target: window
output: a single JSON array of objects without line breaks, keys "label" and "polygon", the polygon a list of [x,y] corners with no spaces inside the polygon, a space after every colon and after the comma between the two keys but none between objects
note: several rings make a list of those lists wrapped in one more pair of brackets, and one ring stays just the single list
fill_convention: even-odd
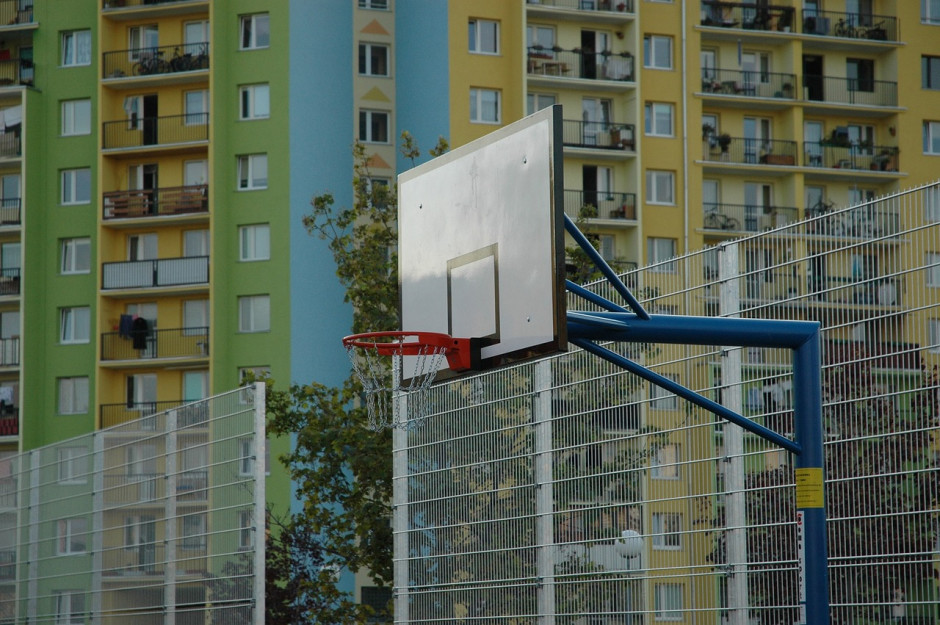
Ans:
[{"label": "window", "polygon": [[89,65],[91,62],[91,30],[80,30],[62,33],[61,49],[61,66],[72,66]]},{"label": "window", "polygon": [[89,168],[63,170],[61,173],[61,202],[63,205],[86,204],[90,203],[91,199],[91,173]]},{"label": "window", "polygon": [[363,75],[378,76],[389,76],[389,71],[388,66],[389,50],[388,46],[384,45],[368,43],[360,43],[358,47],[359,62],[359,74]]},{"label": "window", "polygon": [[254,540],[253,515],[251,509],[238,512],[239,530],[239,550],[245,550],[253,548],[254,544]]},{"label": "window", "polygon": [[664,550],[676,550],[681,548],[681,515],[677,513],[652,513],[652,541],[653,549]]},{"label": "window", "polygon": [[239,474],[242,476],[248,476],[253,475],[254,469],[254,439],[250,438],[244,438],[239,441],[240,460],[239,461]]},{"label": "window", "polygon": [[671,205],[675,203],[674,188],[674,173],[669,171],[651,170],[647,170],[646,175],[646,202],[656,204],[667,204]]},{"label": "window", "polygon": [[499,21],[479,19],[470,19],[468,28],[469,50],[472,53],[485,54],[499,54]]},{"label": "window", "polygon": [[57,379],[58,391],[58,414],[83,414],[88,412],[88,377],[67,377]]},{"label": "window", "polygon": [[676,621],[683,620],[684,616],[683,612],[682,587],[680,584],[656,584],[654,587],[655,591],[654,604],[654,618],[658,621]]},{"label": "window", "polygon": [[532,114],[538,111],[553,105],[556,103],[556,96],[552,94],[528,93],[527,96],[527,114]]},{"label": "window", "polygon": [[239,386],[243,386],[251,381],[260,380],[270,376],[271,371],[269,366],[253,366],[239,368],[238,372]]},{"label": "window", "polygon": [[359,115],[359,140],[364,142],[379,143],[389,143],[389,113],[382,111],[360,110]]},{"label": "window", "polygon": [[936,352],[940,351],[940,319],[932,318],[928,320],[928,350],[932,352]]},{"label": "window", "polygon": [[194,125],[205,125],[208,121],[208,90],[193,90],[184,92],[184,101],[185,125],[189,126]]},{"label": "window", "polygon": [[923,148],[925,154],[940,154],[940,121],[925,121],[923,124]]},{"label": "window", "polygon": [[656,69],[672,69],[672,38],[667,36],[646,35],[643,42],[644,60],[644,67]]},{"label": "window", "polygon": [[533,52],[532,48],[536,48],[540,54],[545,54],[552,55],[555,41],[555,29],[549,26],[527,25],[527,47],[530,48],[529,53]]},{"label": "window", "polygon": [[257,295],[253,296],[238,297],[239,324],[239,332],[264,332],[270,330],[270,297],[267,295]]},{"label": "window", "polygon": [[270,109],[269,84],[259,84],[240,87],[240,119],[245,120],[267,119],[270,115]]},{"label": "window", "polygon": [[84,135],[90,134],[91,130],[91,99],[63,101],[61,104],[61,132],[62,136]]},{"label": "window", "polygon": [[269,224],[256,224],[244,226],[239,227],[240,257],[240,261],[253,261],[266,260],[270,259]]},{"label": "window", "polygon": [[680,448],[678,444],[667,444],[657,448],[652,458],[651,467],[651,477],[654,479],[667,479],[674,480],[679,479],[679,472]]},{"label": "window", "polygon": [[240,22],[241,37],[240,39],[242,50],[266,48],[269,47],[270,41],[269,16],[266,12],[258,14],[240,16]]},{"label": "window", "polygon": [[60,343],[65,344],[84,343],[88,343],[90,336],[89,332],[90,326],[90,311],[89,307],[71,307],[61,309],[60,322]]},{"label": "window", "polygon": [[209,256],[210,252],[210,239],[208,229],[196,229],[192,230],[187,230],[183,232],[183,257],[194,257]]},{"label": "window", "polygon": [[152,373],[147,374],[126,375],[126,406],[128,410],[136,410],[148,414],[153,414],[156,408],[157,394],[157,375]]},{"label": "window", "polygon": [[673,136],[673,105],[668,103],[646,103],[644,111],[645,113],[645,131],[647,135],[656,136]]},{"label": "window", "polygon": [[243,155],[238,157],[238,188],[241,190],[250,190],[263,189],[267,188],[268,178],[267,154],[255,154],[253,155]]},{"label": "window", "polygon": [[925,218],[927,221],[933,223],[940,222],[940,187],[933,186],[924,189],[924,196]]},{"label": "window", "polygon": [[922,88],[927,89],[940,90],[940,57],[930,56],[923,55],[922,58]]},{"label": "window", "polygon": [[57,555],[70,555],[84,553],[86,549],[86,520],[83,518],[60,519],[57,524]]},{"label": "window", "polygon": [[647,240],[647,260],[648,264],[654,265],[650,270],[660,272],[676,272],[676,267],[674,262],[664,262],[675,257],[677,249],[677,244],[675,239],[665,238],[649,237]]},{"label": "window", "polygon": [[184,300],[182,309],[183,322],[183,336],[200,336],[204,335],[209,325],[209,303],[207,299],[199,299],[197,300]]},{"label": "window", "polygon": [[358,0],[358,7],[366,9],[387,10],[388,8],[388,0]]},{"label": "window", "polygon": [[940,287],[940,253],[932,253],[928,252],[925,259],[926,277],[926,285],[932,287]]},{"label": "window", "polygon": [[500,123],[500,93],[498,90],[470,88],[470,121],[476,123]]},{"label": "window", "polygon": [[851,91],[857,91],[874,92],[874,61],[870,59],[854,59],[850,58],[846,60],[846,73],[848,81],[848,89]]},{"label": "window", "polygon": [[[676,410],[678,406],[677,396],[656,384],[650,383],[650,397],[651,399],[650,408],[656,410]],[[674,382],[678,380],[677,374],[665,374],[665,376]]]},{"label": "window", "polygon": [[940,24],[940,0],[921,0],[921,21],[930,24]]},{"label": "window", "polygon": [[207,530],[206,521],[206,515],[202,513],[182,515],[181,523],[182,527],[181,536],[181,548],[187,550],[202,550],[206,548],[206,534]]},{"label": "window", "polygon": [[63,590],[54,592],[56,610],[55,625],[83,625],[85,622],[85,597],[83,593],[77,590]]},{"label": "window", "polygon": [[74,238],[62,240],[61,257],[61,274],[86,274],[90,272],[90,238]]},{"label": "window", "polygon": [[86,448],[82,447],[63,447],[58,450],[58,479],[59,483],[68,484],[84,484],[87,480],[87,466],[88,452]]}]

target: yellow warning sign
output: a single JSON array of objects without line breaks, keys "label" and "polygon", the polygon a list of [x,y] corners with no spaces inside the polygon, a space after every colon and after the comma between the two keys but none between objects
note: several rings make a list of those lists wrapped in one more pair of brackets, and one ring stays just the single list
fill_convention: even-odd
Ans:
[{"label": "yellow warning sign", "polygon": [[796,508],[824,508],[824,499],[823,472],[822,468],[799,468],[795,470],[796,488]]}]

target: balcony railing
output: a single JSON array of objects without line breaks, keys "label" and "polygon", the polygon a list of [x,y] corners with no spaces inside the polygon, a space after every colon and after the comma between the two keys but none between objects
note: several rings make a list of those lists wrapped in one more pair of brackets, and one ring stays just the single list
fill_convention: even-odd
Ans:
[{"label": "balcony railing", "polygon": [[828,236],[849,237],[869,240],[873,238],[896,236],[900,231],[899,214],[895,211],[878,209],[869,205],[863,205],[847,210],[832,212],[827,205],[805,209],[805,217],[810,220],[807,224],[807,233]]},{"label": "balcony railing", "polygon": [[721,135],[708,142],[709,148],[704,155],[705,161],[713,161],[744,164],[761,164],[779,166],[792,166],[797,165],[797,142],[787,140],[772,140],[728,137]]},{"label": "balcony railing", "polygon": [[103,78],[120,78],[128,76],[144,76],[206,70],[209,68],[209,42],[199,42],[149,48],[140,48],[107,52],[103,53]]},{"label": "balcony railing", "polygon": [[608,122],[585,122],[574,120],[563,120],[563,145],[571,147],[581,147],[620,150],[635,150],[635,127],[631,124],[619,124]]},{"label": "balcony railing", "polygon": [[577,49],[573,50],[565,50],[558,47],[549,48],[534,46],[528,48],[528,59],[527,70],[529,75],[550,76],[596,80],[634,81],[634,57],[628,52],[617,53],[611,52],[590,52]]},{"label": "balcony railing", "polygon": [[167,4],[181,5],[190,4],[198,2],[205,2],[208,0],[102,0],[102,5],[104,9],[110,9],[133,8],[144,6],[149,6]]},{"label": "balcony railing", "polygon": [[805,98],[810,101],[820,101],[830,103],[868,105],[866,106],[898,106],[897,83],[892,81],[886,81],[862,79],[852,79],[840,77],[811,75],[804,75],[803,80]]},{"label": "balcony railing", "polygon": [[549,7],[592,12],[596,11],[601,12],[611,12],[630,13],[634,12],[634,0],[527,0],[528,5],[540,5]]},{"label": "balcony railing", "polygon": [[209,256],[194,256],[189,257],[153,260],[114,262],[104,263],[102,267],[102,288],[106,290],[119,289],[163,287],[208,284],[209,276]]},{"label": "balcony railing", "polygon": [[572,219],[586,218],[619,219],[636,220],[636,193],[627,193],[598,191],[564,190],[564,206],[565,214]]},{"label": "balcony railing", "polygon": [[[0,366],[18,366],[20,363],[20,339],[17,337],[0,339]],[[0,412],[0,418],[2,418],[2,412]]]},{"label": "balcony railing", "polygon": [[876,276],[827,276],[810,276],[808,281],[810,293],[815,301],[844,304],[888,306],[901,306],[902,284],[901,280],[892,278],[880,278]]},{"label": "balcony railing", "polygon": [[734,232],[757,232],[782,226],[796,221],[798,217],[798,209],[794,207],[768,206],[729,204],[707,204],[704,208],[703,227],[707,230]]},{"label": "balcony railing", "polygon": [[134,360],[163,358],[204,357],[209,355],[208,327],[192,327],[192,328],[149,330],[145,336],[136,337],[129,333],[112,332],[101,334],[101,360]]},{"label": "balcony railing", "polygon": [[17,436],[19,433],[19,421],[18,416],[19,410],[18,406],[13,406],[6,408],[5,406],[3,415],[0,418],[0,437],[9,436]]},{"label": "balcony railing", "polygon": [[0,87],[4,87],[14,85],[33,85],[35,76],[34,64],[32,60],[26,59],[15,58],[0,61]]},{"label": "balcony railing", "polygon": [[129,402],[114,404],[101,404],[100,409],[102,427],[107,427],[142,419],[139,424],[142,431],[154,431],[158,425],[153,415],[172,409],[177,409],[177,424],[182,427],[195,427],[205,425],[208,421],[208,403],[203,401],[187,402],[182,399],[172,401],[138,402]]},{"label": "balcony railing", "polygon": [[0,0],[0,25],[8,26],[17,25],[30,25],[35,23],[32,3],[26,3],[21,0]]},{"label": "balcony railing", "polygon": [[21,269],[17,267],[12,268],[6,268],[0,269],[0,296],[16,296],[20,295],[20,283]]},{"label": "balcony railing", "polygon": [[898,148],[893,146],[867,146],[855,144],[843,145],[833,145],[823,140],[822,142],[804,142],[804,151],[805,165],[809,167],[881,171],[899,171]]},{"label": "balcony railing", "polygon": [[14,198],[4,198],[0,199],[0,226],[12,226],[21,224],[21,198],[16,197]]},{"label": "balcony railing", "polygon": [[208,212],[208,184],[177,187],[107,192],[103,194],[103,219],[133,218]]},{"label": "balcony railing", "polygon": [[19,158],[21,155],[21,142],[19,132],[14,131],[0,134],[0,158]]},{"label": "balcony railing", "polygon": [[898,33],[897,18],[893,16],[847,13],[828,11],[803,12],[802,34],[859,39],[877,41],[887,41],[894,42],[898,41]]},{"label": "balcony railing", "polygon": [[769,98],[795,99],[796,74],[753,71],[748,71],[702,68],[702,92],[709,93]]},{"label": "balcony railing", "polygon": [[107,149],[167,145],[208,141],[209,128],[208,123],[209,113],[192,113],[182,115],[138,118],[103,122],[103,148]]},{"label": "balcony railing", "polygon": [[711,0],[702,0],[701,11],[701,26],[744,29],[766,31],[778,31],[789,32],[794,26],[795,9],[790,6],[771,5],[765,2],[723,2]]}]

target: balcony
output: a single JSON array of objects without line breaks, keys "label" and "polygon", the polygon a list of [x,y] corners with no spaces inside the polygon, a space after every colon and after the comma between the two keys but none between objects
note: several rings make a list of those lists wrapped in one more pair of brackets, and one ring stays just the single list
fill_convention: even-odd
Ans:
[{"label": "balcony", "polygon": [[8,132],[0,134],[0,159],[18,159],[22,156],[20,134],[18,131]]},{"label": "balcony", "polygon": [[795,99],[796,74],[702,68],[702,93],[723,96],[730,95],[763,98],[771,98],[791,100]]},{"label": "balcony", "polygon": [[797,166],[797,142],[787,140],[768,140],[752,138],[734,138],[727,135],[720,135],[706,141],[707,148],[704,154],[704,161],[740,164],[752,164],[782,166]]},{"label": "balcony", "polygon": [[527,0],[528,10],[537,12],[540,7],[576,12],[589,13],[594,17],[597,13],[601,16],[608,13],[621,14],[634,12],[634,0]]},{"label": "balcony", "polygon": [[0,0],[0,29],[5,31],[26,28],[34,28],[38,25],[34,18],[32,3],[27,3],[22,0]]},{"label": "balcony", "polygon": [[21,226],[21,198],[17,197],[15,198],[4,198],[0,199],[0,227]]},{"label": "balcony", "polygon": [[101,335],[101,361],[120,360],[144,360],[174,358],[206,358],[209,354],[209,327],[192,327],[191,328],[150,330],[143,336],[110,332]]},{"label": "balcony", "polygon": [[894,146],[869,146],[862,144],[847,144],[835,145],[831,142],[825,140],[820,142],[804,142],[805,166],[809,167],[872,171],[883,172],[899,172],[898,148]]},{"label": "balcony", "polygon": [[[0,339],[0,367],[17,367],[20,363],[20,350],[19,352],[20,341],[19,337],[8,338]],[[0,410],[0,417],[3,417],[3,410]]]},{"label": "balcony", "polygon": [[807,233],[822,236],[856,238],[866,240],[896,236],[900,231],[899,214],[895,211],[876,208],[872,205],[863,205],[847,210],[832,211],[829,205],[821,204],[805,210],[805,216],[807,220]]},{"label": "balcony", "polygon": [[21,268],[17,267],[12,268],[4,268],[0,269],[0,297],[7,296],[18,296],[21,294],[20,287]]},{"label": "balcony", "polygon": [[18,416],[19,410],[18,406],[5,406],[0,417],[0,437],[14,437],[19,435],[19,420]]},{"label": "balcony", "polygon": [[197,12],[203,12],[208,10],[208,0],[101,0],[101,5],[106,15],[110,17],[121,18],[129,18],[141,15],[151,16],[178,13],[185,14]]},{"label": "balcony", "polygon": [[134,49],[106,52],[103,56],[103,79],[121,79],[134,76],[151,76],[186,72],[205,71],[209,69],[209,42],[191,43],[142,49]]},{"label": "balcony", "polygon": [[620,124],[608,122],[585,122],[574,120],[563,120],[563,143],[565,147],[587,148],[603,150],[625,151],[623,150],[635,151],[635,127],[631,124]]},{"label": "balcony", "polygon": [[705,207],[703,226],[706,231],[723,232],[730,234],[735,234],[743,232],[757,232],[783,226],[796,221],[798,217],[798,209],[794,207],[766,206],[731,204],[717,204],[710,203]]},{"label": "balcony", "polygon": [[530,77],[556,79],[579,79],[603,81],[634,82],[634,57],[628,52],[615,53],[607,51],[603,52],[587,52],[579,49],[565,50],[558,47],[548,48],[533,46],[528,49],[527,73]]},{"label": "balcony", "polygon": [[179,426],[188,427],[203,426],[208,423],[208,404],[204,401],[198,401],[188,402],[184,400],[175,400],[171,401],[139,402],[129,402],[114,404],[104,404],[100,406],[101,427],[108,427],[140,419],[139,425],[142,431],[155,431],[158,424],[154,415],[173,409],[177,409],[177,422]]},{"label": "balcony", "polygon": [[898,107],[897,82],[860,79],[852,79],[840,77],[811,75],[804,75],[803,80],[805,100],[813,102],[823,102],[828,104],[893,107]]},{"label": "balcony", "polygon": [[35,70],[33,60],[15,58],[11,59],[0,60],[0,88],[11,86],[32,86],[34,83],[34,76]]},{"label": "balcony", "polygon": [[903,283],[900,279],[890,278],[882,278],[875,276],[809,276],[808,281],[811,301],[843,305],[893,307],[900,307],[903,288]]},{"label": "balcony", "polygon": [[107,290],[170,287],[197,285],[207,285],[209,278],[209,256],[204,256],[152,260],[132,261],[102,263],[102,289]]},{"label": "balcony", "polygon": [[636,193],[623,193],[599,191],[564,190],[564,210],[566,215],[573,220],[584,218],[636,221]]},{"label": "balcony", "polygon": [[208,113],[193,113],[181,115],[143,118],[103,122],[102,149],[113,149],[166,146],[207,142],[209,133]]},{"label": "balcony", "polygon": [[766,0],[758,0],[754,2],[724,2],[712,0],[702,0],[701,7],[701,25],[705,27],[723,29],[742,29],[747,30],[789,32],[794,24],[795,9],[791,6],[770,5]]},{"label": "balcony", "polygon": [[804,11],[802,25],[802,34],[868,41],[885,42],[899,42],[898,33],[897,18],[893,16],[847,13],[828,11],[815,11],[813,15]]},{"label": "balcony", "polygon": [[165,216],[208,212],[208,184],[168,188],[116,191],[103,193],[103,220]]}]

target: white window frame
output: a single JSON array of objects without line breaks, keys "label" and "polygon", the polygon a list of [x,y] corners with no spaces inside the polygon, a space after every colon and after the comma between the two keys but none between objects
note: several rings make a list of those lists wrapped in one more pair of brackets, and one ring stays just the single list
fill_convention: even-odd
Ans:
[{"label": "white window frame", "polygon": [[238,511],[239,533],[239,541],[238,546],[239,550],[251,550],[254,546],[254,535],[253,510],[249,508]]},{"label": "white window frame", "polygon": [[[669,137],[674,137],[674,105],[670,103],[658,102],[647,102],[644,107],[645,127],[645,132],[648,136]],[[664,121],[666,127],[661,127]]]},{"label": "white window frame", "polygon": [[87,539],[87,520],[83,517],[74,517],[58,520],[57,524],[56,547],[56,553],[60,556],[85,554],[87,550],[87,545],[84,539]]},{"label": "white window frame", "polygon": [[[664,170],[658,170],[648,169],[646,172],[646,203],[651,204],[675,206],[675,172]],[[666,183],[664,187],[662,183]]]},{"label": "white window frame", "polygon": [[203,336],[202,328],[209,328],[209,299],[189,299],[182,302],[182,323],[184,336]]},{"label": "white window frame", "polygon": [[[672,273],[676,272],[676,262],[663,262],[670,258],[674,258],[677,252],[677,240],[674,238],[656,237],[647,237],[647,263],[654,266],[650,269],[655,272]],[[668,252],[660,247],[668,247],[672,249]]]},{"label": "white window frame", "polygon": [[683,585],[679,584],[654,584],[654,620],[659,621],[680,621],[684,620],[683,596]]},{"label": "white window frame", "polygon": [[239,260],[242,262],[250,262],[265,261],[270,259],[270,225],[266,223],[260,224],[252,224],[239,227]]},{"label": "white window frame", "polygon": [[360,9],[383,10],[388,10],[388,0],[358,0],[358,6]]},{"label": "white window frame", "polygon": [[61,45],[60,62],[62,67],[86,66],[91,64],[91,55],[92,38],[90,29],[82,29],[63,32],[61,38]]},{"label": "white window frame", "polygon": [[532,114],[538,111],[553,105],[557,102],[556,94],[538,93],[531,92],[527,94],[527,114]]},{"label": "white window frame", "polygon": [[[390,52],[388,44],[382,44],[366,42],[359,42],[358,47],[359,60],[358,67],[358,74],[364,76],[383,77],[387,77],[391,74],[389,70],[390,64]],[[382,50],[385,57],[384,64],[385,72],[376,71],[373,65],[373,50]]]},{"label": "white window frame", "polygon": [[923,146],[924,154],[929,155],[940,155],[940,121],[926,120],[923,123]]},{"label": "white window frame", "polygon": [[268,119],[270,116],[270,87],[268,83],[258,83],[260,84],[246,85],[239,87],[239,110],[240,120],[245,121]]},{"label": "white window frame", "polygon": [[928,318],[927,323],[928,349],[931,353],[936,353],[940,352],[940,319],[936,318]]},{"label": "white window frame", "polygon": [[[252,50],[265,49],[270,46],[270,18],[269,13],[261,13],[249,14],[240,16],[239,39],[240,50]],[[263,24],[263,28],[259,28],[259,24]],[[262,34],[259,38],[259,30]]]},{"label": "white window frame", "polygon": [[64,307],[60,309],[60,344],[86,344],[90,342],[90,307],[86,306],[81,306],[77,307]]},{"label": "white window frame", "polygon": [[183,514],[180,521],[180,549],[190,551],[200,551],[206,549],[207,541],[207,519],[206,512]]},{"label": "white window frame", "polygon": [[57,449],[58,484],[83,484],[87,483],[88,457],[88,451],[85,447],[68,446]]},{"label": "white window frame", "polygon": [[61,136],[74,136],[89,135],[91,132],[91,99],[84,99],[66,100],[61,102]]},{"label": "white window frame", "polygon": [[654,512],[651,516],[652,546],[653,550],[659,550],[676,551],[682,549],[682,514],[673,512]]},{"label": "white window frame", "polygon": [[657,448],[651,462],[651,468],[650,475],[652,479],[669,480],[680,480],[680,472],[681,446],[677,443],[668,443]]},{"label": "white window frame", "polygon": [[[501,123],[501,91],[497,89],[492,89],[472,87],[470,90],[470,122],[472,123],[496,125]],[[495,118],[493,119],[487,117],[485,112],[486,106],[493,104],[483,101],[487,95],[494,96],[495,102]]]},{"label": "white window frame", "polygon": [[940,287],[940,253],[934,252],[927,252],[925,259],[926,280],[925,281],[927,287]]},{"label": "white window frame", "polygon": [[[468,25],[468,50],[471,54],[492,55],[500,55],[500,22],[496,20],[470,18]],[[485,29],[489,29],[493,28],[493,41],[489,42],[483,35]],[[491,42],[491,50],[489,45]]]},{"label": "white window frame", "polygon": [[921,21],[923,24],[934,25],[940,25],[940,0],[921,0]]},{"label": "white window frame", "polygon": [[[60,199],[62,205],[82,205],[91,203],[91,172],[90,168],[77,168],[61,170],[61,192]],[[80,183],[82,178],[87,178],[88,197],[79,197]]]},{"label": "white window frame", "polygon": [[183,256],[191,258],[195,257],[210,256],[210,235],[208,229],[191,229],[182,231]]},{"label": "white window frame", "polygon": [[183,95],[184,115],[184,125],[189,126],[201,126],[208,124],[209,100],[209,95],[208,90],[203,89],[185,91]]},{"label": "white window frame", "polygon": [[159,29],[157,24],[148,24],[129,28],[128,35],[129,60],[134,61],[138,61],[142,59],[150,59],[159,46]]},{"label": "white window frame", "polygon": [[[389,112],[385,111],[366,109],[360,109],[359,114],[359,140],[366,143],[388,144],[390,142],[391,130],[391,116]],[[377,132],[373,132],[373,122],[383,118],[385,121],[385,134],[384,138],[379,136]]]},{"label": "white window frame", "polygon": [[85,593],[79,590],[58,590],[54,592],[56,614],[55,619],[55,625],[84,625],[85,621]]},{"label": "white window frame", "polygon": [[[237,157],[237,178],[238,190],[245,191],[266,189],[268,185],[268,170],[267,153],[257,154],[241,155]],[[263,170],[263,176],[258,175],[259,170]]]},{"label": "white window frame", "polygon": [[252,333],[267,332],[271,330],[270,301],[270,296],[266,294],[258,295],[242,296],[238,297],[238,308],[239,332],[244,333]]},{"label": "white window frame", "polygon": [[925,220],[930,223],[935,223],[940,222],[940,187],[933,186],[924,189],[924,200]]},{"label": "white window frame", "polygon": [[[673,37],[662,35],[644,35],[644,68],[660,70],[674,70]],[[665,45],[668,56],[668,61],[666,65],[661,65],[657,63],[657,58],[660,53],[660,48]]]},{"label": "white window frame", "polygon": [[[650,383],[650,407],[652,410],[673,411],[678,410],[678,399],[676,395],[656,384]],[[675,382],[678,382],[678,374],[665,373],[664,376]]]},{"label": "white window frame", "polygon": [[62,275],[89,274],[91,267],[91,247],[90,238],[86,237],[63,239],[61,245],[61,261],[60,270]]},{"label": "white window frame", "polygon": [[75,377],[63,377],[57,379],[57,392],[58,396],[57,409],[58,414],[62,415],[81,414],[87,414],[88,410],[89,390],[88,384],[89,380],[87,376],[77,376]]}]

